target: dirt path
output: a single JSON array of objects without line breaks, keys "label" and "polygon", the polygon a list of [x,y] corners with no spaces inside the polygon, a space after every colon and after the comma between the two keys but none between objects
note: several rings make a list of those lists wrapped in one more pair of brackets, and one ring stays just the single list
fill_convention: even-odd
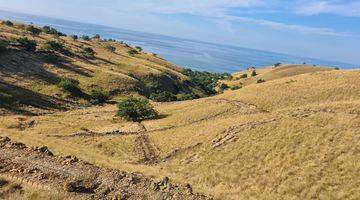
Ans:
[{"label": "dirt path", "polygon": [[139,130],[137,134],[137,138],[135,139],[134,150],[138,155],[139,159],[136,163],[141,164],[139,163],[148,164],[154,164],[159,163],[160,159],[158,155],[159,149],[152,143],[150,139],[146,128],[142,123],[138,123],[139,127]]},{"label": "dirt path", "polygon": [[74,157],[55,157],[46,147],[38,148],[27,148],[24,144],[11,142],[9,138],[0,137],[0,175],[13,179],[20,180],[29,184],[35,185],[43,190],[48,190],[54,193],[60,193],[68,196],[74,199],[186,199],[210,199],[205,196],[193,193],[190,186],[177,185],[170,183],[169,179],[165,178],[161,181],[157,181],[148,178],[140,174],[129,173],[115,170],[100,168],[91,164],[81,161]]}]

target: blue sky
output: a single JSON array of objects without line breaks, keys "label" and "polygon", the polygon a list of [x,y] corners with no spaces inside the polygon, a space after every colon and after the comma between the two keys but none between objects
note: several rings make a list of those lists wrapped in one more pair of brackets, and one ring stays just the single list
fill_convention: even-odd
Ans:
[{"label": "blue sky", "polygon": [[20,0],[0,0],[0,9],[5,10],[59,18],[148,32],[168,35],[192,39],[259,49],[316,58],[346,62],[360,65],[360,0],[135,0]]}]

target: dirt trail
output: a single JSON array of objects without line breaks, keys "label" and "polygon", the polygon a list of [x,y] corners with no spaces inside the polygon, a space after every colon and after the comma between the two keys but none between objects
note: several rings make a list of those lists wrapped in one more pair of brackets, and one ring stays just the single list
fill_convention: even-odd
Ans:
[{"label": "dirt trail", "polygon": [[135,138],[134,151],[139,155],[139,159],[136,163],[153,164],[159,163],[160,159],[158,155],[159,149],[152,143],[150,139],[146,128],[142,123],[138,123],[139,127],[139,131],[138,132],[136,140]]},{"label": "dirt trail", "polygon": [[157,181],[146,177],[140,174],[129,173],[116,170],[101,168],[77,159],[76,157],[55,157],[46,147],[38,148],[29,148],[20,143],[11,142],[9,138],[0,137],[0,175],[23,182],[28,184],[35,185],[40,189],[49,191],[53,193],[60,193],[70,197],[68,199],[186,199],[210,199],[207,197],[193,193],[191,186],[187,185],[177,185],[170,183],[169,179],[165,178],[161,181]]}]

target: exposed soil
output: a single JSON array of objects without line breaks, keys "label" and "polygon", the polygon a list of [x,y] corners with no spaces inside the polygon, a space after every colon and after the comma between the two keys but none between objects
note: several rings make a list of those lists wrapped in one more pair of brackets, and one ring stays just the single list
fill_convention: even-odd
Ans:
[{"label": "exposed soil", "polygon": [[203,195],[193,193],[192,189],[190,185],[180,185],[172,184],[167,177],[160,181],[153,180],[140,174],[130,173],[110,169],[100,168],[71,156],[63,157],[54,156],[49,149],[45,147],[37,148],[27,148],[24,144],[12,142],[9,138],[0,137],[0,175],[12,179],[36,186],[42,190],[48,190],[54,193],[59,193],[66,196],[70,199],[182,199],[211,199]]}]

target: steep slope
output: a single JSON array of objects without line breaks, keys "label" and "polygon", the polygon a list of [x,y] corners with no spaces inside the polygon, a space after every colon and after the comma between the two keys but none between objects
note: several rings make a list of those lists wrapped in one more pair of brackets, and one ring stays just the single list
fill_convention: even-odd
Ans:
[{"label": "steep slope", "polygon": [[[163,117],[158,119],[145,121],[141,123],[130,123],[114,117],[116,110],[115,106],[95,107],[34,117],[12,116],[3,117],[0,122],[0,132],[17,140],[33,146],[46,145],[61,155],[72,154],[97,165],[139,172],[157,177],[168,176],[179,182],[189,182],[197,190],[221,199],[360,199],[360,182],[358,178],[360,174],[360,143],[359,139],[360,109],[360,70],[345,71],[339,70],[314,72],[281,78],[259,84],[251,84],[235,91],[226,91],[222,94],[213,97],[181,102],[153,104]],[[306,70],[298,67],[300,71]]]}]

